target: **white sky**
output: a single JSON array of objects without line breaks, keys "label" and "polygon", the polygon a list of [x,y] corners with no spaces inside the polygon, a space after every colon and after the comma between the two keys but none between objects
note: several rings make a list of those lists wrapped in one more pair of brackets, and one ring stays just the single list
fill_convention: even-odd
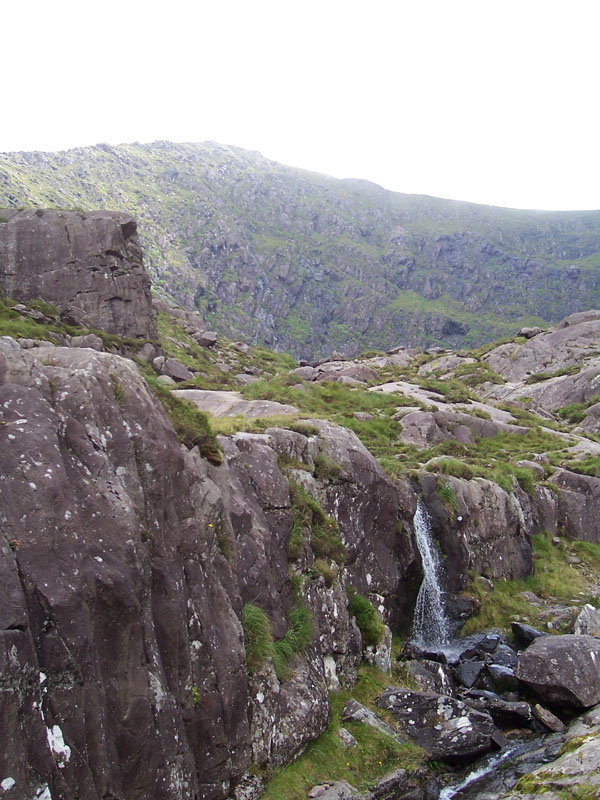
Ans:
[{"label": "white sky", "polygon": [[516,207],[569,209],[600,208],[599,112],[600,4],[597,0],[302,0],[172,0],[153,5],[149,1],[19,0],[2,4],[2,115],[0,151],[64,149],[103,142],[194,141],[212,140],[257,150],[280,162],[337,176],[370,179],[389,189]]}]

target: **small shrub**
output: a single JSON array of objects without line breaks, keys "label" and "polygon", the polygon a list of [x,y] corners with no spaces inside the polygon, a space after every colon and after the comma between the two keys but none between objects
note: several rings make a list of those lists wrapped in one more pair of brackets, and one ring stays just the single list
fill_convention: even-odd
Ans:
[{"label": "small shrub", "polygon": [[384,630],[384,626],[379,617],[376,610],[367,598],[361,595],[352,587],[348,585],[347,592],[349,601],[348,608],[350,615],[354,616],[361,631],[364,646],[375,646],[379,644],[383,636]]},{"label": "small shrub", "polygon": [[217,534],[217,542],[220,550],[225,559],[229,562],[231,562],[233,557],[233,548],[232,543],[228,535],[223,531],[219,531]]}]

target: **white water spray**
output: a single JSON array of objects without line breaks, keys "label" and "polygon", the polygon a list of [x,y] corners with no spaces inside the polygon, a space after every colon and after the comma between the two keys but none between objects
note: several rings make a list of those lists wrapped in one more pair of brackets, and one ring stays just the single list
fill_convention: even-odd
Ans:
[{"label": "white water spray", "polygon": [[413,629],[413,640],[421,646],[436,647],[447,645],[450,640],[450,626],[444,609],[443,593],[440,582],[441,560],[432,538],[428,514],[424,504],[419,500],[413,522],[416,541],[422,560],[424,575],[417,599],[414,616]]}]

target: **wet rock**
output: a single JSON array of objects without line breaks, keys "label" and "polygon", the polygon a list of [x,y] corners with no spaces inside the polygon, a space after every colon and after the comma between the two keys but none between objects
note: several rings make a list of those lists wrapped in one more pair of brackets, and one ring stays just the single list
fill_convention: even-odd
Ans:
[{"label": "wet rock", "polygon": [[586,604],[579,613],[573,625],[573,634],[578,635],[587,635],[596,637],[600,637],[600,611],[590,604]]},{"label": "wet rock", "polygon": [[[499,485],[481,478],[466,480],[444,475],[442,479],[431,472],[423,471],[418,473],[418,480],[423,493],[423,499],[430,517],[433,535],[439,542],[445,557],[446,588],[451,592],[459,592],[469,585],[470,575],[473,571],[492,580],[502,577],[509,579],[524,578],[531,573],[533,565],[530,531],[534,525],[527,521],[522,507],[514,494],[509,495]],[[442,486],[450,488],[455,499],[455,506],[449,510],[440,499],[438,489]]]},{"label": "wet rock", "polygon": [[489,714],[471,709],[464,703],[447,696],[417,692],[392,686],[387,688],[378,700],[378,704],[387,710],[397,719],[406,735],[430,753],[433,758],[449,761],[460,761],[469,760],[491,749],[496,729]]},{"label": "wet rock", "polygon": [[145,271],[135,218],[123,213],[102,211],[87,213],[39,209],[4,213],[9,218],[0,227],[0,283],[7,295],[19,301],[41,298],[56,305],[66,321],[125,336],[158,339],[155,316],[150,293],[150,281]]},{"label": "wet rock", "polygon": [[420,645],[414,642],[407,642],[402,651],[405,656],[412,659],[417,659],[421,661],[425,659],[445,665],[448,663],[448,658],[446,653],[442,650],[438,650]]},{"label": "wet rock", "polygon": [[488,662],[488,668],[492,665],[514,668],[517,662],[517,654],[510,646],[503,644],[499,644]]},{"label": "wet rock", "polygon": [[488,664],[486,670],[492,682],[494,688],[499,692],[508,692],[519,691],[522,687],[519,681],[515,676],[514,670],[512,667],[495,664]]},{"label": "wet rock", "polygon": [[514,727],[526,727],[532,719],[532,709],[528,703],[521,701],[508,701],[497,696],[490,692],[472,690],[463,695],[465,702],[472,707],[489,713],[495,724],[504,729]]},{"label": "wet rock", "polygon": [[565,728],[564,723],[550,711],[539,704],[534,704],[532,711],[534,716],[538,720],[549,730],[555,732],[562,732]]},{"label": "wet rock", "polygon": [[517,645],[521,647],[528,647],[535,639],[547,636],[549,635],[545,632],[541,631],[523,623],[517,622],[511,622],[511,628]]},{"label": "wet rock", "polygon": [[457,666],[455,669],[455,677],[459,684],[467,688],[471,688],[475,684],[481,673],[485,665],[483,661],[465,661]]},{"label": "wet rock", "polygon": [[588,708],[600,701],[600,640],[587,636],[562,635],[538,638],[524,651],[520,654],[515,672],[516,677],[524,683],[542,700],[552,705],[576,708]]},{"label": "wet rock", "polygon": [[406,770],[402,769],[397,769],[381,778],[371,790],[373,800],[405,800],[409,792],[417,790],[417,788],[414,781],[409,778]]}]

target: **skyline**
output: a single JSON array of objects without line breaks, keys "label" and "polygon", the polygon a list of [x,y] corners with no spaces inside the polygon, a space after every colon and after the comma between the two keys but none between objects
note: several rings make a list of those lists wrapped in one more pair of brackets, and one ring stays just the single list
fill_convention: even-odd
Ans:
[{"label": "skyline", "polygon": [[10,122],[0,130],[0,152],[57,151],[102,143],[214,141],[256,151],[280,163],[337,177],[367,179],[390,190],[514,208],[577,210],[600,209],[600,167],[596,153],[595,38],[600,9],[586,0],[577,0],[566,9],[560,2],[490,2],[425,0],[415,8],[410,2],[373,2],[367,13],[360,2],[291,3],[284,6],[269,0],[248,4],[235,0],[225,0],[216,6],[206,1],[189,10],[181,0],[172,0],[169,16],[134,0],[124,4],[106,0],[100,13],[69,0],[59,0],[50,8],[37,0],[32,7],[7,7],[5,62],[20,64],[4,83]]}]

